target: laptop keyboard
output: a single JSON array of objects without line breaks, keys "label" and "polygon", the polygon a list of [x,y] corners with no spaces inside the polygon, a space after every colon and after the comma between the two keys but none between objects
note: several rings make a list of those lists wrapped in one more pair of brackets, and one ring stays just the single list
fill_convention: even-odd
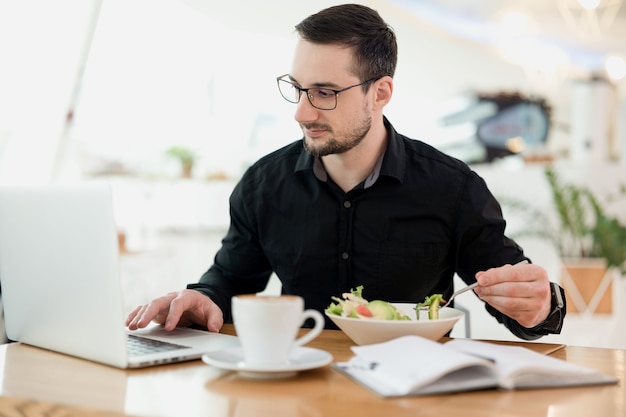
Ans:
[{"label": "laptop keyboard", "polygon": [[127,348],[129,356],[135,356],[152,353],[156,353],[174,350],[190,348],[187,346],[171,343],[146,338],[135,335],[127,335]]}]

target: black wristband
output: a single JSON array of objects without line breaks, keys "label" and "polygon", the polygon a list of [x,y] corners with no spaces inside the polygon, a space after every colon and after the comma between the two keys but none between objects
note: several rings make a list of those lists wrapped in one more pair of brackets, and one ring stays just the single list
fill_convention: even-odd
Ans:
[{"label": "black wristband", "polygon": [[529,329],[532,332],[547,334],[559,334],[561,331],[566,311],[566,301],[563,289],[556,283],[550,283],[551,291],[551,310],[547,318],[536,326]]}]

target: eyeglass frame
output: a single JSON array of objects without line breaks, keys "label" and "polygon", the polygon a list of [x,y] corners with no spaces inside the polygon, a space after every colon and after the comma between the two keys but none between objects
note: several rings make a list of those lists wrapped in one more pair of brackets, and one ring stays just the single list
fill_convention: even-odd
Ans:
[{"label": "eyeglass frame", "polygon": [[[298,104],[301,99],[302,92],[305,92],[309,103],[315,108],[319,110],[333,110],[337,108],[338,102],[338,96],[341,92],[376,81],[384,76],[379,76],[363,81],[363,82],[339,89],[334,89],[323,87],[318,87],[302,88],[290,81],[283,78],[289,76],[289,72],[276,78],[278,88],[282,97],[287,101],[294,104]],[[330,108],[321,108],[315,105],[312,101],[311,96],[308,92],[310,90],[327,90],[334,93],[335,101],[334,107]],[[281,81],[292,85],[299,92],[297,101],[293,101],[287,98],[283,93],[280,87],[280,83]]]}]

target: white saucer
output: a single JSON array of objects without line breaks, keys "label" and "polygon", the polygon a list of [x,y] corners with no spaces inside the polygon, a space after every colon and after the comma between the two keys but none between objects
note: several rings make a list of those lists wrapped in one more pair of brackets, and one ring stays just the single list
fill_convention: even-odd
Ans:
[{"label": "white saucer", "polygon": [[331,354],[325,351],[313,348],[303,347],[298,347],[294,348],[287,364],[280,366],[247,365],[244,361],[243,356],[243,352],[241,347],[232,347],[225,349],[209,352],[202,356],[202,360],[207,364],[218,368],[237,371],[242,377],[260,379],[283,378],[293,376],[299,371],[307,370],[325,366],[332,362],[333,358]]}]

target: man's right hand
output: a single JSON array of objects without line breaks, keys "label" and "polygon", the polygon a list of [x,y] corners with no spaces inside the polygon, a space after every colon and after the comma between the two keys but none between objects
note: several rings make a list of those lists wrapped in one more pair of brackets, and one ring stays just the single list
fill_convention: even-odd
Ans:
[{"label": "man's right hand", "polygon": [[178,326],[185,327],[193,324],[207,327],[208,331],[219,332],[223,324],[223,313],[219,306],[208,297],[198,291],[186,289],[181,291],[169,293],[153,300],[148,304],[136,307],[128,316],[125,323],[130,330],[144,328],[153,321],[163,325],[168,332]]}]

